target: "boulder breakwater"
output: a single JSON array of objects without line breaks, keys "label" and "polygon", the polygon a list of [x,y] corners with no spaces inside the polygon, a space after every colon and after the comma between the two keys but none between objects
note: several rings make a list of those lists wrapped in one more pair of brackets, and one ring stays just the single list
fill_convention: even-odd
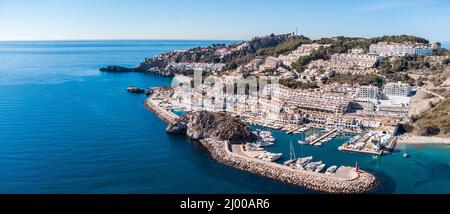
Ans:
[{"label": "boulder breakwater", "polygon": [[[204,146],[213,158],[220,163],[232,167],[248,172],[283,182],[322,192],[333,193],[347,193],[349,194],[370,192],[378,185],[378,180],[375,176],[367,172],[363,171],[356,172],[354,168],[340,166],[335,174],[329,175],[295,169],[277,163],[269,162],[246,156],[239,149],[243,147],[240,143],[252,137],[250,133],[243,129],[242,124],[223,115],[206,112],[200,112],[192,113],[187,116],[179,117],[171,112],[168,108],[161,107],[158,100],[154,100],[150,98],[145,101],[145,106],[164,121],[169,124],[167,131],[170,133],[186,133],[190,138]],[[225,127],[218,128],[218,123]]]},{"label": "boulder breakwater", "polygon": [[[330,193],[346,193],[348,194],[363,193],[369,192],[375,188],[378,182],[377,178],[371,174],[363,171],[355,172],[355,177],[346,178],[305,171],[296,170],[280,164],[269,162],[236,154],[231,149],[232,146],[226,141],[218,141],[210,139],[205,139],[200,141],[203,146],[207,149],[215,160],[223,164],[245,171],[272,179],[318,191]],[[349,167],[343,170],[351,170]]]}]

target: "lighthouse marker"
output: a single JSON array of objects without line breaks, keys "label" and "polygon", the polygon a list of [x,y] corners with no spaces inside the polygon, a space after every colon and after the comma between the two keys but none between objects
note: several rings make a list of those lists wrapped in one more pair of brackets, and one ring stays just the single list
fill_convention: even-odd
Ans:
[{"label": "lighthouse marker", "polygon": [[356,161],[355,172],[358,173],[359,173],[358,161],[357,163]]}]

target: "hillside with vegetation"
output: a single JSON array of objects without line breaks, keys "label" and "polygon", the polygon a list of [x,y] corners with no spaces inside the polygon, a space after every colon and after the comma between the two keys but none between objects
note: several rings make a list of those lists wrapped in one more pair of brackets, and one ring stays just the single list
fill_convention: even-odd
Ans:
[{"label": "hillside with vegetation", "polygon": [[421,73],[422,76],[418,77],[424,82],[422,87],[434,93],[440,97],[439,102],[429,102],[429,109],[423,112],[419,115],[415,115],[410,118],[411,132],[418,135],[427,136],[431,136],[435,135],[444,136],[450,137],[450,65],[445,65],[443,70],[431,72],[431,71]]}]

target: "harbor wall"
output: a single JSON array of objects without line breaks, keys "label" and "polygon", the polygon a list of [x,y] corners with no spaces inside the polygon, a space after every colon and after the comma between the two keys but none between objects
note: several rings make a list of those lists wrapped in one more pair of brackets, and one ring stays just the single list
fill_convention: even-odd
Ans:
[{"label": "harbor wall", "polygon": [[179,117],[172,112],[171,112],[161,107],[157,104],[157,101],[151,99],[147,99],[144,103],[144,105],[147,109],[155,114],[162,120],[167,124],[168,124],[174,121]]},{"label": "harbor wall", "polygon": [[371,191],[377,186],[378,182],[377,178],[371,174],[361,170],[356,178],[348,179],[343,179],[319,173],[296,170],[284,165],[279,164],[246,157],[231,152],[228,143],[223,141],[217,141],[209,139],[201,140],[201,143],[210,153],[215,160],[223,164],[245,171],[272,179],[318,191],[330,193],[344,193],[348,194],[365,193]]}]

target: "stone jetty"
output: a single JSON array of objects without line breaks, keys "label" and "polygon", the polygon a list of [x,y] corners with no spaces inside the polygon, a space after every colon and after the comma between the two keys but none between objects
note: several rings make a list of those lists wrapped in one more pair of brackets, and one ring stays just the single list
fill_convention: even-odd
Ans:
[{"label": "stone jetty", "polygon": [[171,123],[177,120],[178,118],[178,116],[169,110],[162,108],[159,104],[158,100],[154,100],[149,98],[144,102],[144,106],[150,111],[154,113],[167,124]]},{"label": "stone jetty", "polygon": [[350,167],[344,167],[343,171],[354,173],[354,176],[347,177],[341,176],[326,175],[322,173],[318,173],[298,170],[279,164],[265,161],[236,154],[231,151],[231,145],[224,141],[217,141],[210,139],[205,139],[200,141],[203,146],[207,149],[215,160],[223,164],[245,171],[255,174],[267,177],[272,179],[318,191],[330,193],[345,193],[349,194],[364,193],[371,191],[377,186],[378,182],[377,178],[371,174],[360,170],[359,173],[353,171],[349,172]]}]

